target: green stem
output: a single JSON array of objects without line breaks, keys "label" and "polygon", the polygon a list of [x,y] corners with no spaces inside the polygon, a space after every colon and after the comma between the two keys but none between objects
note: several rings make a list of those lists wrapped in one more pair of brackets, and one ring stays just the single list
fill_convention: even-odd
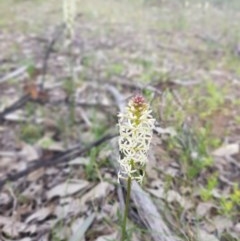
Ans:
[{"label": "green stem", "polygon": [[71,125],[73,125],[75,120],[75,104],[74,95],[75,87],[75,83],[74,64],[73,46],[73,37],[71,34],[71,41],[69,45],[69,49],[70,59],[69,64],[71,76],[70,79],[71,83],[70,84],[70,115],[69,113],[70,121]]},{"label": "green stem", "polygon": [[126,232],[126,226],[128,213],[130,200],[131,186],[131,177],[128,177],[127,187],[127,191],[126,202],[124,216],[122,224],[122,234],[121,241],[125,241],[126,237],[127,237]]}]

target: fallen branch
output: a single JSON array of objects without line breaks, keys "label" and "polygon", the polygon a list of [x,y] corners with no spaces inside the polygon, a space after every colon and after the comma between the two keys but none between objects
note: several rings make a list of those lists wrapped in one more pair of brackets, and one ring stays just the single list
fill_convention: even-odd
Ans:
[{"label": "fallen branch", "polygon": [[16,173],[7,175],[4,179],[0,180],[0,190],[7,182],[11,182],[16,181],[21,178],[28,175],[38,169],[43,167],[47,167],[54,166],[64,163],[66,163],[71,160],[79,156],[84,154],[90,150],[94,147],[98,146],[107,141],[117,136],[117,134],[107,134],[101,138],[85,147],[81,148],[81,146],[77,145],[58,155],[54,158],[49,159],[42,161],[44,160],[39,159],[35,161],[32,162],[31,165],[24,170]]},{"label": "fallen branch", "polygon": [[30,96],[28,95],[24,95],[10,106],[5,108],[1,113],[0,111],[0,122],[3,121],[6,115],[20,108],[26,104],[30,99]]},{"label": "fallen branch", "polygon": [[64,29],[65,29],[65,25],[63,24],[59,25],[61,26],[57,26],[56,30],[53,36],[53,37],[46,48],[43,60],[43,64],[42,69],[43,70],[41,87],[43,88],[44,83],[45,81],[45,77],[47,73],[48,69],[48,61],[52,52],[53,52],[54,48],[54,46],[57,41],[63,33]]}]

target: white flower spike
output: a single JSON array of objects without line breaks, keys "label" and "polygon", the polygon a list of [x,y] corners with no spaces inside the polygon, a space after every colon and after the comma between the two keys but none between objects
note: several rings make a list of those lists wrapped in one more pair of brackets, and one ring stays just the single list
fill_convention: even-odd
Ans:
[{"label": "white flower spike", "polygon": [[76,14],[76,0],[63,0],[63,14],[64,22],[66,25],[67,29],[69,32],[71,37],[73,37],[74,33],[74,26]]},{"label": "white flower spike", "polygon": [[120,178],[127,178],[129,177],[136,180],[141,183],[145,174],[145,167],[148,160],[147,158],[147,154],[149,150],[155,120],[153,118],[149,106],[141,95],[135,95],[129,102],[125,112],[118,115],[119,119],[119,129],[120,135],[119,139],[120,159],[119,161],[121,169],[118,176]]}]

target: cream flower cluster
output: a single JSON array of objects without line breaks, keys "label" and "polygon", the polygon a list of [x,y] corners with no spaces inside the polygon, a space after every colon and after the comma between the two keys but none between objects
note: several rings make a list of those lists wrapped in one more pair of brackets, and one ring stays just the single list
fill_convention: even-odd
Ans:
[{"label": "cream flower cluster", "polygon": [[119,129],[120,135],[119,139],[120,159],[119,161],[121,170],[119,172],[119,178],[125,178],[130,177],[142,183],[145,172],[145,168],[147,161],[147,153],[149,149],[155,120],[152,118],[151,111],[148,105],[144,99],[141,95],[137,95],[130,100],[125,112],[119,114]]},{"label": "cream flower cluster", "polygon": [[63,14],[64,22],[66,25],[67,29],[69,32],[71,37],[73,37],[74,33],[74,25],[76,13],[76,0],[63,0]]}]

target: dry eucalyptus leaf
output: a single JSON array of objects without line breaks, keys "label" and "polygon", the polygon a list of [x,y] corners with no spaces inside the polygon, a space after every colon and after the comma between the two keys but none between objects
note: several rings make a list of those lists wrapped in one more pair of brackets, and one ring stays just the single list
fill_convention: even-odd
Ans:
[{"label": "dry eucalyptus leaf", "polygon": [[52,190],[47,191],[47,195],[46,193],[48,199],[51,199],[55,197],[63,197],[74,194],[86,188],[89,184],[90,183],[84,180],[79,180],[77,181],[71,181],[67,182],[67,181],[56,186],[51,189]]},{"label": "dry eucalyptus leaf", "polygon": [[32,241],[32,239],[28,237],[26,237],[24,238],[16,241]]},{"label": "dry eucalyptus leaf", "polygon": [[214,188],[211,192],[212,196],[218,199],[220,199],[222,196],[219,190],[215,188],[215,190]]},{"label": "dry eucalyptus leaf", "polygon": [[8,169],[10,168],[8,167],[12,167],[12,164],[13,166],[16,162],[16,159],[11,158],[7,157],[2,157],[0,163],[0,177],[4,177],[5,176],[4,171]]},{"label": "dry eucalyptus leaf", "polygon": [[163,186],[162,188],[156,189],[150,189],[150,188],[146,190],[149,192],[149,193],[158,198],[164,199],[166,195]]},{"label": "dry eucalyptus leaf", "polygon": [[57,102],[57,103],[65,100],[67,96],[67,95],[64,90],[60,89],[61,88],[56,88],[57,87],[55,83],[55,85],[53,89],[53,84],[51,84],[47,87],[52,89],[53,90],[49,91],[50,100],[48,101],[53,102]]},{"label": "dry eucalyptus leaf", "polygon": [[240,235],[240,223],[237,223],[234,227],[234,231]]},{"label": "dry eucalyptus leaf", "polygon": [[66,218],[70,216],[76,216],[81,212],[86,212],[88,208],[86,205],[81,204],[79,200],[77,199],[72,199],[70,202],[64,203],[61,205],[60,205],[55,208],[55,214],[59,220]]},{"label": "dry eucalyptus leaf", "polygon": [[5,116],[5,120],[15,122],[26,122],[27,120],[27,118],[23,116],[22,112],[21,110],[21,114],[18,110],[18,112],[10,113]]},{"label": "dry eucalyptus leaf", "polygon": [[97,238],[95,241],[105,241],[116,240],[117,238],[117,234],[119,233],[115,232],[113,234],[107,235],[102,236]]},{"label": "dry eucalyptus leaf", "polygon": [[192,207],[192,205],[190,201],[185,199],[186,198],[184,198],[177,192],[173,190],[169,190],[166,195],[166,198],[167,202],[171,203],[176,202],[182,207],[185,209],[190,209],[188,208]]},{"label": "dry eucalyptus leaf", "polygon": [[202,228],[209,233],[212,233],[216,231],[216,227],[215,226],[211,221],[211,219],[209,222],[207,221],[203,223]]},{"label": "dry eucalyptus leaf", "polygon": [[213,220],[214,225],[215,223],[216,229],[217,229],[219,234],[220,234],[225,231],[227,231],[233,226],[233,222],[228,218],[223,216],[216,216]]},{"label": "dry eucalyptus leaf", "polygon": [[167,167],[165,171],[166,175],[168,175],[172,177],[176,177],[179,171],[179,168],[171,167],[172,166],[168,167]]},{"label": "dry eucalyptus leaf", "polygon": [[176,136],[177,135],[176,130],[172,127],[163,128],[159,127],[155,127],[154,129],[158,134],[163,135],[168,135],[172,137]]},{"label": "dry eucalyptus leaf", "polygon": [[42,221],[46,219],[51,213],[52,215],[52,211],[54,211],[50,208],[43,208],[38,210],[36,210],[38,211],[34,213],[27,218],[25,222],[28,223],[32,222],[33,221]]},{"label": "dry eucalyptus leaf", "polygon": [[83,224],[85,219],[83,218],[79,218],[75,220],[74,220],[72,224],[71,225],[71,229],[72,233],[76,233],[81,225]]},{"label": "dry eucalyptus leaf", "polygon": [[9,225],[7,224],[15,222],[17,221],[8,217],[0,216],[0,226]]},{"label": "dry eucalyptus leaf", "polygon": [[209,211],[214,207],[215,207],[213,203],[209,202],[205,202],[207,203],[199,203],[196,210],[196,213],[198,217],[203,217],[208,214]]},{"label": "dry eucalyptus leaf", "polygon": [[0,193],[0,208],[4,208],[2,207],[9,205],[11,203],[12,199],[10,195],[6,193]]},{"label": "dry eucalyptus leaf", "polygon": [[100,199],[106,197],[113,189],[114,191],[114,186],[110,184],[107,182],[101,182],[82,197],[81,201],[84,203],[90,201],[92,201]]},{"label": "dry eucalyptus leaf", "polygon": [[40,195],[41,195],[43,188],[44,187],[40,184],[38,184],[34,182],[33,182],[20,194],[23,194],[21,195],[30,199],[33,199],[39,196]]},{"label": "dry eucalyptus leaf", "polygon": [[22,149],[19,153],[19,156],[23,159],[30,162],[31,161],[37,160],[39,158],[39,154],[36,148],[31,145],[25,144],[24,145]]},{"label": "dry eucalyptus leaf", "polygon": [[76,158],[68,162],[69,165],[85,165],[89,164],[90,160],[90,158],[83,157],[79,157],[77,158]]},{"label": "dry eucalyptus leaf", "polygon": [[221,147],[217,149],[212,153],[214,156],[221,157],[234,155],[240,152],[240,148],[238,143],[231,143],[233,144],[228,144]]},{"label": "dry eucalyptus leaf", "polygon": [[[69,241],[69,236],[71,235],[71,231],[69,227],[65,225],[62,225],[61,228],[57,227],[55,227],[56,231],[54,234],[54,238],[56,238],[53,240],[67,240]],[[49,239],[46,240],[49,241]]]},{"label": "dry eucalyptus leaf", "polygon": [[2,232],[7,236],[12,238],[16,238],[20,237],[20,235],[24,233],[27,234],[35,234],[37,231],[37,227],[34,225],[29,225],[19,222],[17,222],[13,220],[9,220],[9,222],[2,228]]},{"label": "dry eucalyptus leaf", "polygon": [[214,235],[210,234],[203,230],[199,230],[197,231],[198,237],[198,241],[219,241],[219,239],[217,239]]},{"label": "dry eucalyptus leaf", "polygon": [[92,214],[85,219],[78,227],[75,227],[75,228],[77,231],[73,234],[69,240],[70,241],[79,241],[83,240],[85,233],[89,228],[92,224],[95,218],[95,214],[94,213]]},{"label": "dry eucalyptus leaf", "polygon": [[34,182],[40,179],[45,173],[45,169],[44,168],[40,168],[32,172],[27,176],[27,180],[33,182]]}]

